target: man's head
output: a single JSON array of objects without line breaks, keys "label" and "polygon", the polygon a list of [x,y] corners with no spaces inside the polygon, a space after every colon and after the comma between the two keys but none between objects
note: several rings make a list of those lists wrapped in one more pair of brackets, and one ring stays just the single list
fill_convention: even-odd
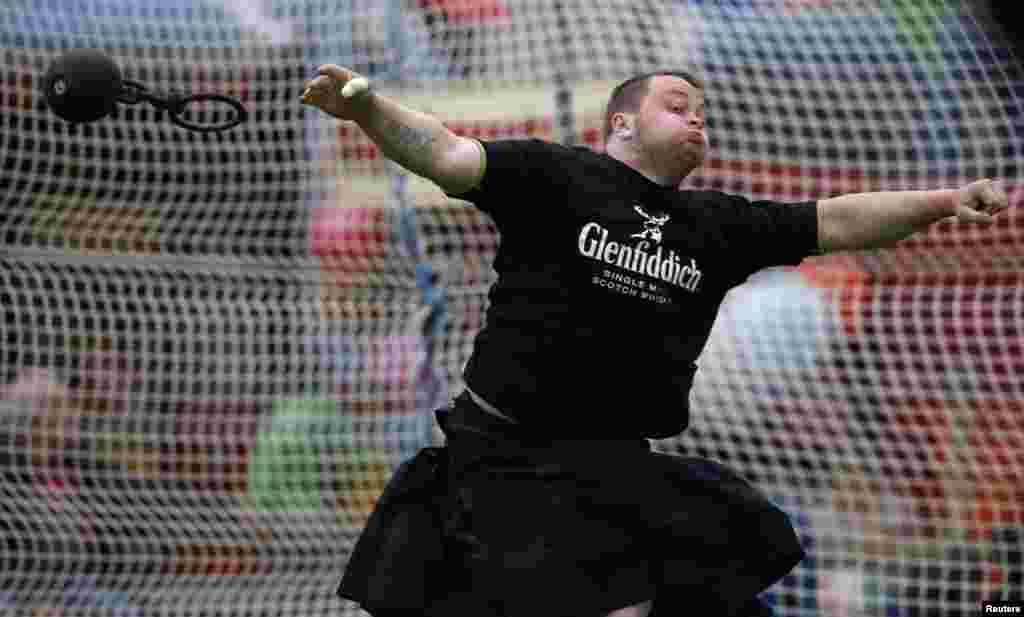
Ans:
[{"label": "man's head", "polygon": [[612,92],[605,113],[604,137],[608,154],[634,167],[649,177],[663,183],[678,183],[702,162],[706,145],[704,130],[704,84],[696,75],[685,71],[657,71],[633,77],[619,85]]}]

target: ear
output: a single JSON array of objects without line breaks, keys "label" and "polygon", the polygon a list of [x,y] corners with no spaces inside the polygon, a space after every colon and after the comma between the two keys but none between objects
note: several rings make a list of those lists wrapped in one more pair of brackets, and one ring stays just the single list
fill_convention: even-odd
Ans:
[{"label": "ear", "polygon": [[634,122],[633,114],[620,112],[613,115],[612,120],[612,126],[613,134],[622,139],[629,139],[633,136]]}]

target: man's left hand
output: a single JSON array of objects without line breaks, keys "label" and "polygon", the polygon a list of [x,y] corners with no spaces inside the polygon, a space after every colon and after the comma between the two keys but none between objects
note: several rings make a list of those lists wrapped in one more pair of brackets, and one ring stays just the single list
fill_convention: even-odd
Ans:
[{"label": "man's left hand", "polygon": [[990,224],[995,221],[994,216],[1000,212],[1008,208],[1008,197],[1005,191],[988,178],[974,182],[960,188],[955,195],[954,214],[950,219],[968,223]]}]

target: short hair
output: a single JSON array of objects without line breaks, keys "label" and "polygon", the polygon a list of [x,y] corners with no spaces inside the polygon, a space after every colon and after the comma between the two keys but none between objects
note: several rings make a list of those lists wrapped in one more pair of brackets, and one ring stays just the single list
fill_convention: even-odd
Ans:
[{"label": "short hair", "polygon": [[636,112],[640,107],[649,90],[650,80],[657,76],[670,76],[682,78],[695,87],[702,90],[705,88],[703,80],[693,73],[685,70],[659,70],[634,76],[616,86],[609,98],[605,111],[603,139],[606,143],[612,132],[612,118],[616,113],[627,112]]}]

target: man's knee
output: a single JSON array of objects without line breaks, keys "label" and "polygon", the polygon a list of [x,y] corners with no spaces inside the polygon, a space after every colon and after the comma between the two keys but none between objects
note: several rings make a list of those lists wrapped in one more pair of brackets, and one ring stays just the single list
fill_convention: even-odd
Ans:
[{"label": "man's knee", "polygon": [[647,617],[650,613],[654,602],[650,600],[643,603],[620,609],[608,613],[606,617]]}]

